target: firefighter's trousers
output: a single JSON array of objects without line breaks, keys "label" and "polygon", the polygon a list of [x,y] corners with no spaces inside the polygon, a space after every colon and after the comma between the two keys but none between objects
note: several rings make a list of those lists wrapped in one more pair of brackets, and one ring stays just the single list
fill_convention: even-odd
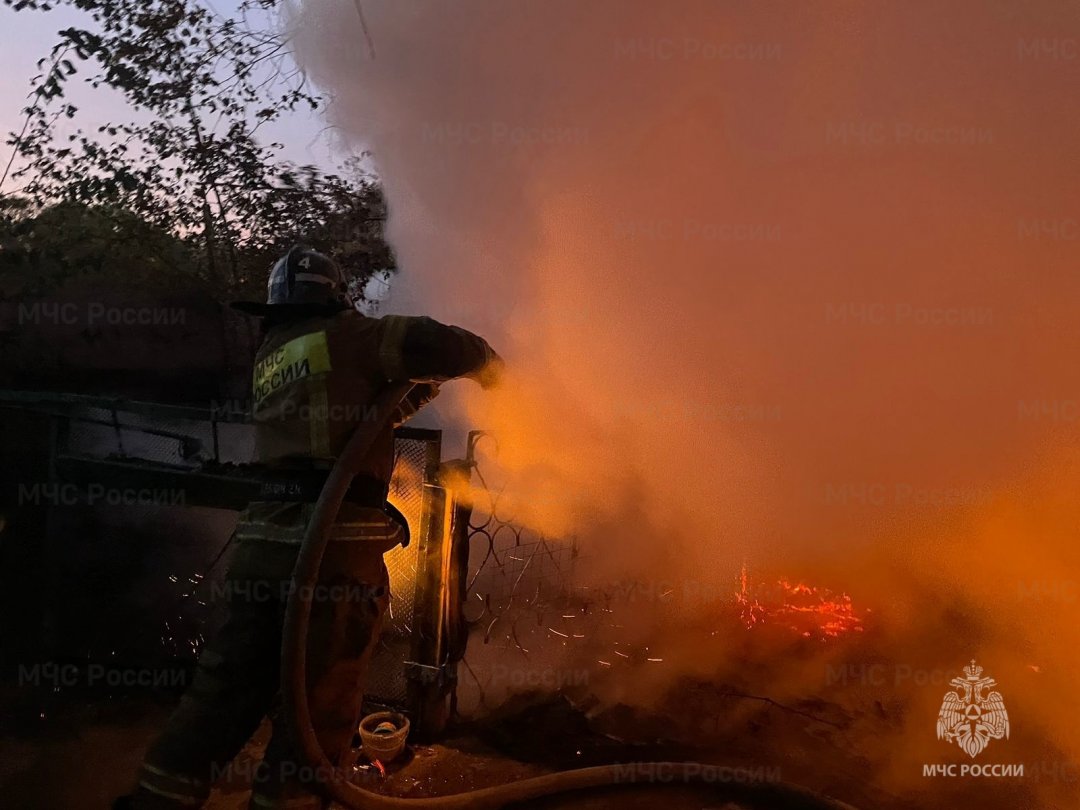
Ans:
[{"label": "firefighter's trousers", "polygon": [[[140,810],[201,807],[208,796],[211,784],[238,767],[233,760],[267,714],[272,719],[273,731],[262,763],[249,769],[253,785],[251,807],[302,810],[324,806],[307,784],[321,775],[305,773],[299,765],[280,709],[280,654],[285,606],[299,545],[243,537],[236,542],[222,590],[228,601],[228,619],[200,656],[194,679],[161,735],[152,745],[141,768],[134,806]],[[322,746],[332,763],[348,750],[359,720],[365,676],[389,601],[388,574],[382,558],[383,546],[362,541],[332,540],[326,550],[317,587],[313,589],[308,641],[307,684],[313,725]]]}]

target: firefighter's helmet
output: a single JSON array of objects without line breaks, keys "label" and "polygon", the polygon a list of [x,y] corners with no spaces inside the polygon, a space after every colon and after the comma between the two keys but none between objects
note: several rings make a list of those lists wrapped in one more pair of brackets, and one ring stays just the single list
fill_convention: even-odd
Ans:
[{"label": "firefighter's helmet", "polygon": [[295,245],[272,266],[267,285],[267,298],[265,304],[241,302],[232,305],[241,311],[257,315],[268,315],[293,309],[303,310],[323,308],[334,311],[353,307],[344,273],[336,262],[324,254],[302,245]]}]

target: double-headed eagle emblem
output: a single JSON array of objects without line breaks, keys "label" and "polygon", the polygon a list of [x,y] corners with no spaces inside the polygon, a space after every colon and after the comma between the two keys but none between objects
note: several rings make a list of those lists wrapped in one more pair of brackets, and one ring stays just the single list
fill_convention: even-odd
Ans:
[{"label": "double-headed eagle emblem", "polygon": [[997,685],[993,678],[981,676],[983,670],[973,659],[969,666],[964,667],[965,678],[954,678],[949,683],[958,689],[945,694],[937,720],[937,737],[955,743],[973,759],[986,748],[990,741],[1009,737],[1010,724],[1001,694],[996,691],[986,691]]}]

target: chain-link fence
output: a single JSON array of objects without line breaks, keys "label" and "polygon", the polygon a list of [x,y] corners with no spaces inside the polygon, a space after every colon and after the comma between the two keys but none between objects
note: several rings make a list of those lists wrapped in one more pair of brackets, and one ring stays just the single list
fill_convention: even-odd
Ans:
[{"label": "chain-link fence", "polygon": [[467,644],[459,665],[455,707],[459,717],[470,718],[491,710],[508,691],[549,686],[556,679],[565,648],[592,622],[589,602],[574,584],[574,572],[580,556],[575,538],[552,538],[517,522],[501,503],[500,492],[488,486],[474,453],[481,432],[470,435],[468,462],[472,472],[474,501],[467,523],[458,530],[467,549],[468,571],[462,596],[461,617],[467,633]]}]

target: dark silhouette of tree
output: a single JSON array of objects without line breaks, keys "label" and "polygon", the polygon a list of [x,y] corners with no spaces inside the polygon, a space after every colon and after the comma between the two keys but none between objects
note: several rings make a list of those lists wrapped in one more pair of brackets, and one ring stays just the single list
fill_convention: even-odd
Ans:
[{"label": "dark silhouette of tree", "polygon": [[184,270],[196,261],[196,246],[124,209],[66,200],[53,204],[32,215],[30,202],[23,198],[0,198],[0,278],[4,279],[0,291],[6,298],[31,299],[48,296],[80,275],[92,275],[105,282],[143,290],[192,289],[199,280]]}]

